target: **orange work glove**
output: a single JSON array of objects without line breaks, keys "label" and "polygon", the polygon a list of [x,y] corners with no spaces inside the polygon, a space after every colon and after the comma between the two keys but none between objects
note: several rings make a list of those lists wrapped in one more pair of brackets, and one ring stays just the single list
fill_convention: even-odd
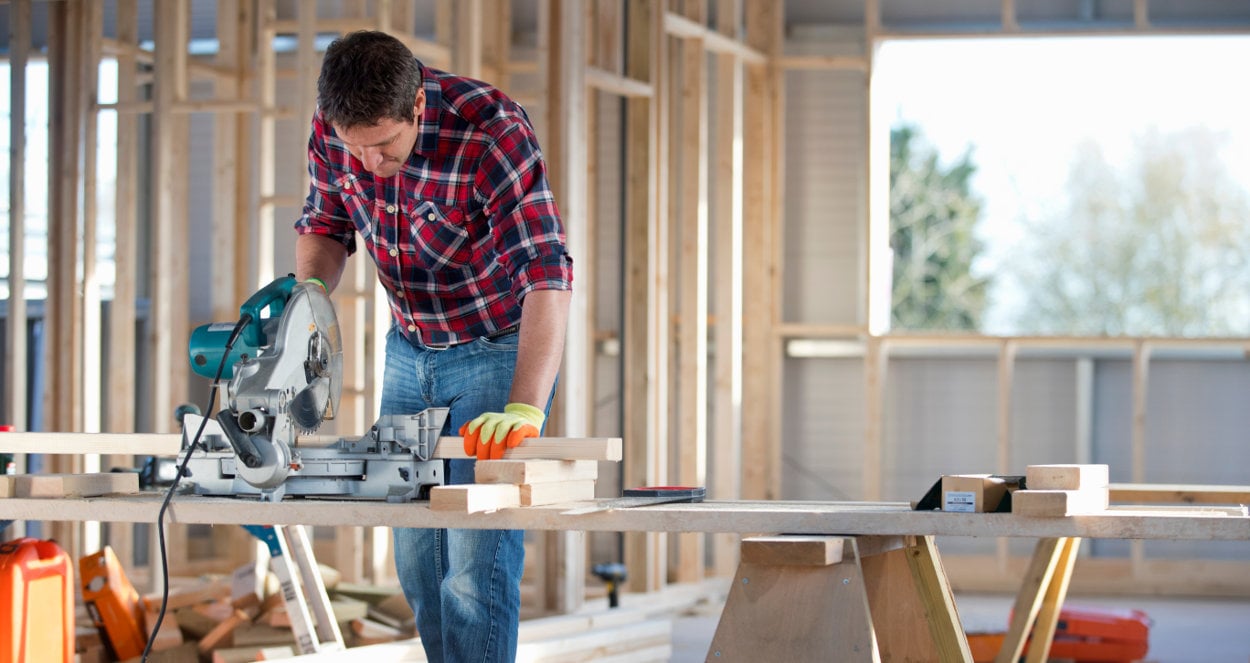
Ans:
[{"label": "orange work glove", "polygon": [[524,439],[539,436],[545,419],[543,411],[524,403],[510,403],[505,406],[503,413],[487,412],[461,426],[459,434],[463,436],[464,450],[467,455],[474,456],[479,460],[496,460],[502,458],[505,448],[517,447]]}]

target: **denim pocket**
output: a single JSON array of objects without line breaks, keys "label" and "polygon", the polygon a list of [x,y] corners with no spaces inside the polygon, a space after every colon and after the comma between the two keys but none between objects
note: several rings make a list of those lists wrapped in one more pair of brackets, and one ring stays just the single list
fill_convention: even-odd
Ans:
[{"label": "denim pocket", "polygon": [[505,335],[494,338],[479,337],[476,342],[486,348],[495,351],[516,351],[519,343],[519,331],[514,331]]}]

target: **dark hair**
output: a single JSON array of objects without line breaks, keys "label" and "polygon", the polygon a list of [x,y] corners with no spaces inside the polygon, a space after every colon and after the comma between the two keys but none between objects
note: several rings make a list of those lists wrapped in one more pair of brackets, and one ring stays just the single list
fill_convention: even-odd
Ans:
[{"label": "dark hair", "polygon": [[393,36],[377,31],[358,31],[343,36],[333,41],[326,50],[318,82],[318,104],[327,123],[346,128],[375,125],[383,119],[407,122],[413,121],[413,109],[421,81],[420,66],[410,50]]}]

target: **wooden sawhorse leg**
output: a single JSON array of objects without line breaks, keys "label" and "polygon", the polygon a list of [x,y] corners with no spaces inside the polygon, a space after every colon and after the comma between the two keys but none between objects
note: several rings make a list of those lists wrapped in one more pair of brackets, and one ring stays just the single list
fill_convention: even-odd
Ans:
[{"label": "wooden sawhorse leg", "polygon": [[971,663],[972,656],[932,537],[866,536],[857,537],[785,535],[743,539],[741,561],[706,659],[710,661],[874,661],[931,661]]},{"label": "wooden sawhorse leg", "polygon": [[1080,545],[1080,537],[1041,538],[1038,544],[1013,608],[1011,625],[995,663],[1014,663],[1019,659],[1031,632],[1032,636],[1027,659],[1027,663],[1043,663],[1048,655],[1055,633],[1060,609],[1065,598]]}]

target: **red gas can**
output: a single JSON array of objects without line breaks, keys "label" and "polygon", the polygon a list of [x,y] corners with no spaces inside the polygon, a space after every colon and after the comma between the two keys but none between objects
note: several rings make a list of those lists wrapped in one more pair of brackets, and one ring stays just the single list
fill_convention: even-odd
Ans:
[{"label": "red gas can", "polygon": [[0,545],[0,663],[71,662],[74,657],[74,581],[72,564],[68,556],[55,542],[22,537]]}]

